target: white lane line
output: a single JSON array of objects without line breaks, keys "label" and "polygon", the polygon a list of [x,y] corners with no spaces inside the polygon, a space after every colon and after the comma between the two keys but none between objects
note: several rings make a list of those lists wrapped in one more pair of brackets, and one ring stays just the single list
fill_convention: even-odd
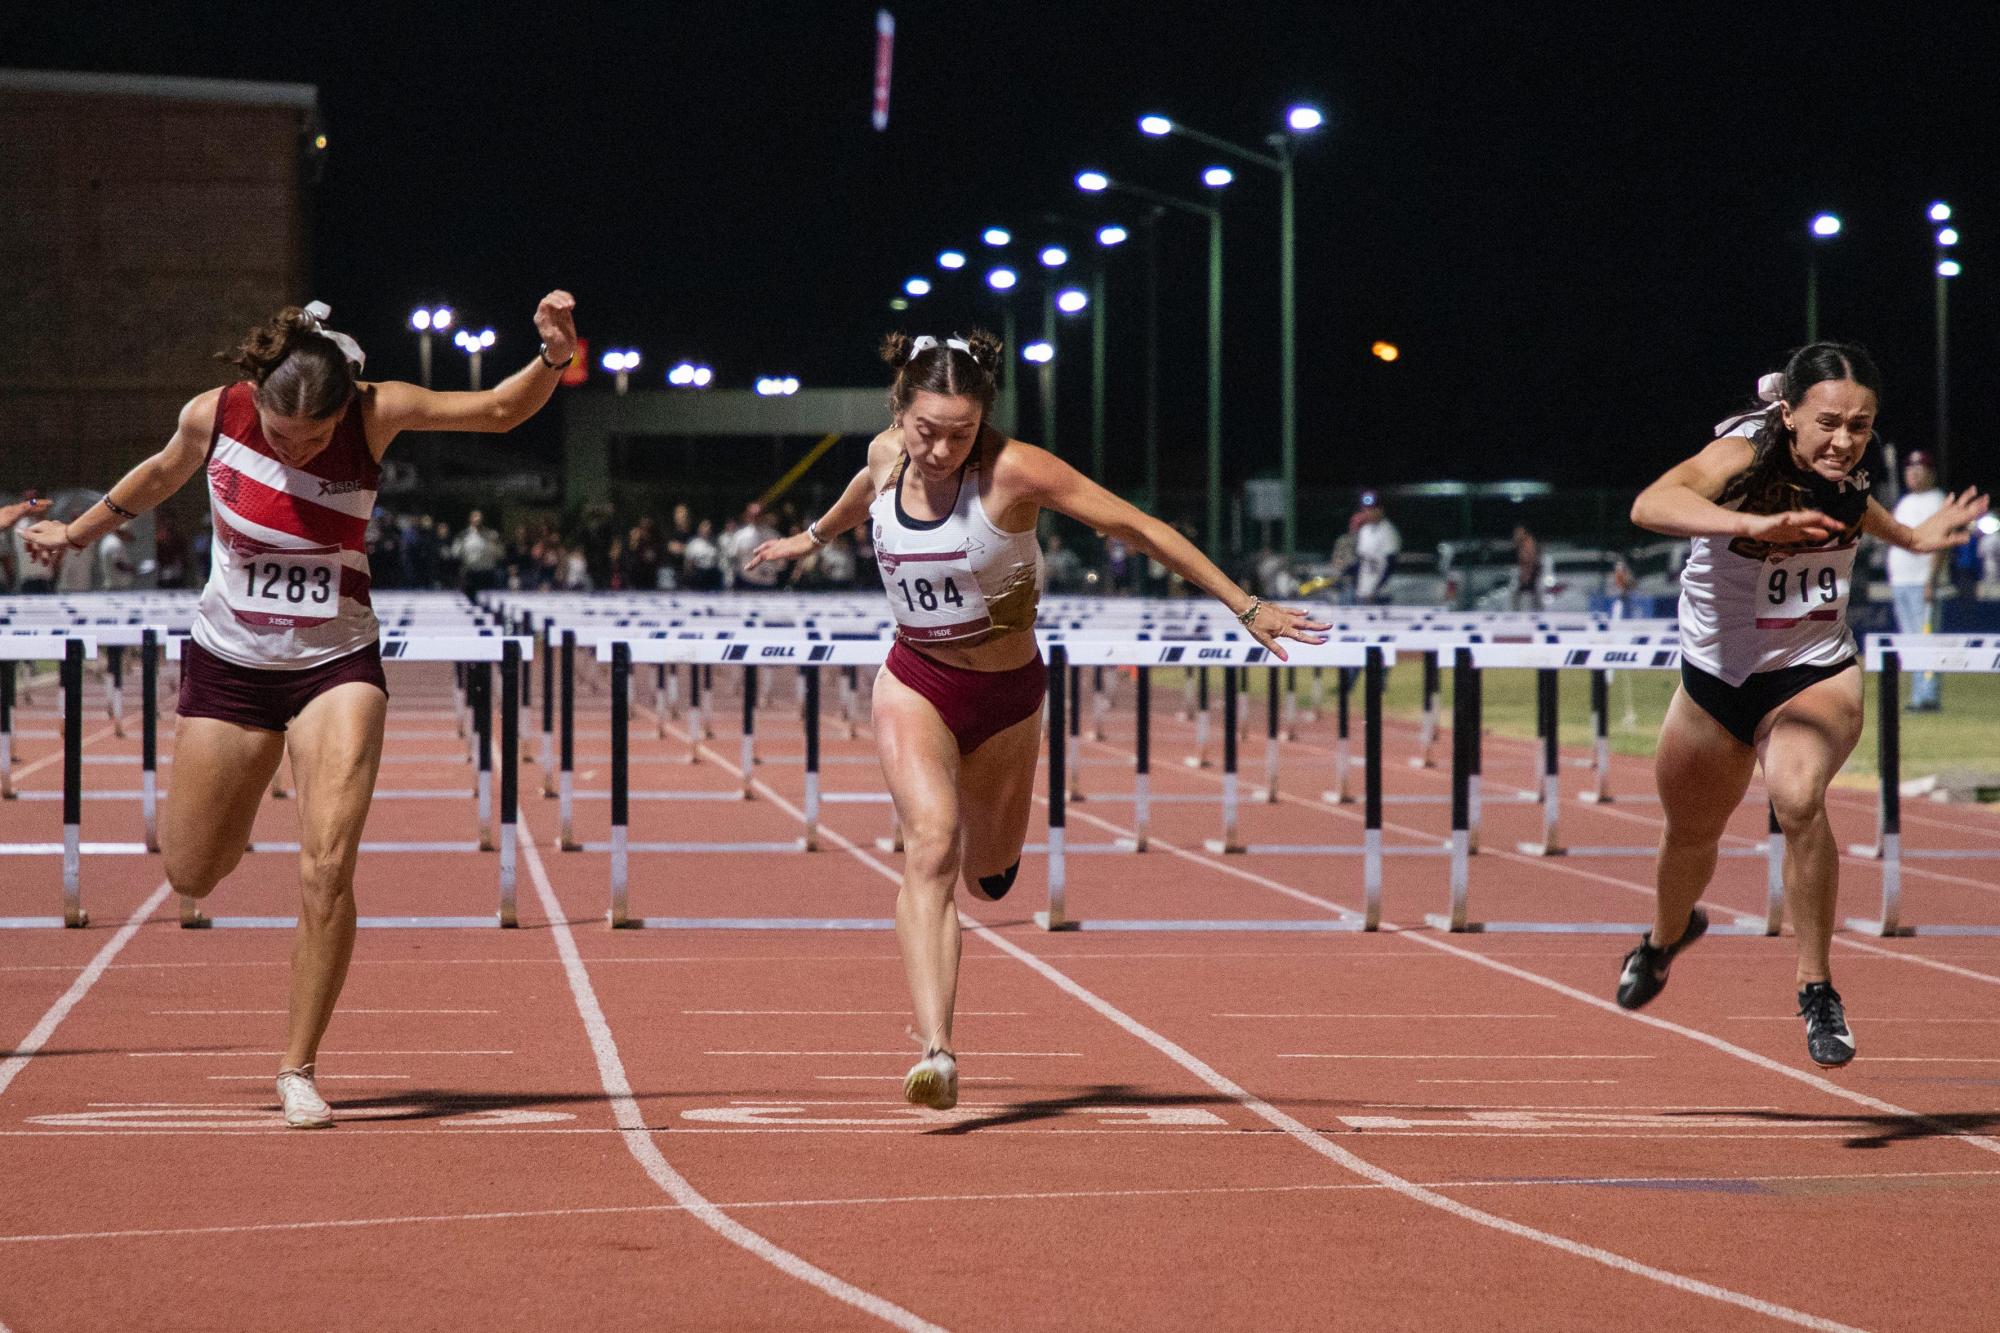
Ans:
[{"label": "white lane line", "polygon": [[1381,1054],[1357,1053],[1308,1053],[1279,1053],[1275,1058],[1288,1059],[1364,1060],[1408,1060],[1412,1061],[1449,1060],[1509,1061],[1516,1060],[1547,1061],[1556,1060],[1596,1061],[1613,1060],[1627,1061],[1656,1059],[1653,1055],[1635,1054],[1598,1055],[1594,1054]]},{"label": "white lane line", "polygon": [[[1025,965],[1138,1040],[1156,1049],[1204,1084],[1295,1139],[1304,1146],[1355,1173],[1409,1199],[1467,1221],[1692,1294],[1750,1310],[1797,1325],[1837,1333],[1859,1333],[1853,1327],[1665,1269],[1480,1210],[1397,1175],[1354,1154],[1273,1105],[1254,1096],[1175,1043],[1141,1023],[1040,958],[1018,946],[964,912],[960,914],[978,938]],[[900,882],[899,874],[849,839],[823,826],[822,831],[830,841],[892,882]],[[755,785],[776,805],[801,821],[804,814],[760,779]]]},{"label": "white lane line", "polygon": [[[516,1054],[510,1050],[343,1050],[320,1052],[323,1058],[398,1056],[506,1056]],[[271,1051],[138,1051],[126,1052],[128,1058],[208,1058],[283,1057],[287,1052],[275,1050]]]},{"label": "white lane line", "polygon": [[[316,1073],[315,1082],[342,1081],[407,1081],[414,1076],[407,1074]],[[228,1074],[207,1076],[208,1081],[245,1081],[268,1082],[272,1080],[272,1074]]]},{"label": "white lane line", "polygon": [[611,1031],[567,921],[539,855],[536,838],[524,818],[521,828],[521,849],[590,1044],[602,1086],[609,1099],[622,1142],[652,1180],[676,1202],[718,1234],[790,1276],[898,1328],[925,1333],[943,1333],[935,1325],[881,1297],[860,1288],[812,1264],[743,1225],[700,1193],[668,1163],[641,1114]]},{"label": "white lane line", "polygon": [[[14,768],[12,772],[13,781],[18,785],[22,779],[62,760],[64,752],[60,747],[51,753],[29,763]],[[108,725],[82,737],[82,746],[86,747],[96,741],[111,736],[115,733],[115,726]]]},{"label": "white lane line", "polygon": [[1473,1109],[1486,1110],[1683,1113],[1713,1115],[1733,1115],[1754,1112],[1778,1112],[1786,1109],[1775,1105],[1729,1106],[1669,1104],[1615,1104],[1471,1103],[1455,1100],[1449,1103],[1367,1102],[1360,1104],[1368,1109],[1414,1109],[1448,1111]]},{"label": "white lane line", "polygon": [[171,892],[169,883],[162,882],[98,951],[64,993],[0,1065],[0,1094],[4,1094],[10,1084],[110,966],[112,961],[152,914],[165,903]]},{"label": "white lane line", "polygon": [[[905,1076],[900,1074],[874,1075],[815,1074],[814,1079],[826,1081],[879,1081],[902,1082]],[[1017,1082],[1013,1077],[992,1075],[984,1076],[961,1075],[960,1081],[964,1083],[985,1082]]]},{"label": "white lane line", "polygon": [[1833,941],[1848,948],[1871,955],[1914,964],[1991,985],[2000,985],[2000,975],[1978,971],[1935,959],[1888,949],[1872,943],[1836,934]]},{"label": "white lane line", "polygon": [[[1898,1017],[1888,1017],[1870,1014],[1865,1021],[1871,1027],[1881,1024],[2000,1024],[2000,1018]],[[1746,1021],[1796,1023],[1800,1021],[1797,1015],[1791,1014],[1776,1015],[1729,1015],[1725,1021]]]},{"label": "white lane line", "polygon": [[1289,1020],[1318,1019],[1341,1020],[1399,1020],[1403,1019],[1432,1020],[1504,1019],[1509,1020],[1555,1020],[1559,1015],[1544,1013],[1319,1013],[1218,1013],[1210,1016],[1218,1018]]},{"label": "white lane line", "polygon": [[[1368,1182],[1318,1182],[1301,1184],[870,1196],[864,1197],[734,1201],[718,1206],[733,1210],[774,1210],[929,1204],[1084,1202],[1115,1199],[1301,1195],[1379,1192],[1386,1187]],[[465,1222],[581,1218],[659,1214],[685,1211],[679,1204],[597,1206],[168,1228],[0,1235],[0,1244],[36,1244],[347,1229]],[[1686,1185],[1749,1182],[1767,1184],[1953,1180],[1977,1181],[2000,1175],[2000,1171],[1964,1171],[1759,1175],[1723,1178],[1678,1176],[1606,1176],[1426,1181],[1431,1189],[1503,1189]]]}]

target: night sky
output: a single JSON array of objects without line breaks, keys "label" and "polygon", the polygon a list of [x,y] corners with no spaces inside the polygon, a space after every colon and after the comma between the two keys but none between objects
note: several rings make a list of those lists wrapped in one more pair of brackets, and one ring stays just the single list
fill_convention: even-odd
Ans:
[{"label": "night sky", "polygon": [[[1294,99],[1315,102],[1330,123],[1299,146],[1301,479],[1310,486],[1512,476],[1635,487],[1687,452],[1803,337],[1807,217],[1837,210],[1847,230],[1821,252],[1822,333],[1870,345],[1887,377],[1884,431],[1907,445],[1934,435],[1930,201],[1952,201],[1966,273],[1951,289],[1956,480],[1994,484],[1988,421],[1999,319],[1987,294],[2000,271],[2000,191],[1989,166],[2000,127],[1991,6],[1599,6],[899,4],[892,120],[885,135],[869,128],[875,4],[809,4],[591,5],[9,5],[0,20],[0,65],[315,83],[331,142],[315,204],[314,290],[369,349],[372,375],[416,377],[408,309],[441,298],[499,331],[501,364],[531,356],[533,301],[552,285],[571,288],[593,344],[642,347],[649,387],[677,354],[703,357],[737,388],[761,373],[794,373],[809,385],[882,383],[873,344],[891,326],[942,333],[998,318],[993,301],[963,274],[903,316],[886,304],[947,245],[979,252],[978,230],[997,221],[1017,233],[1010,261],[1028,272],[1036,241],[1089,239],[1044,217],[1132,220],[1133,208],[1079,194],[1070,182],[1082,166],[1194,197],[1211,154],[1135,131],[1147,110],[1256,146]],[[1232,479],[1277,466],[1276,177],[1246,165],[1227,192],[1225,407]],[[1200,222],[1171,216],[1161,225],[1167,482],[1198,481],[1206,240]],[[1109,267],[1112,477],[1136,477],[1143,333],[1142,255],[1128,244]],[[1064,356],[1063,452],[1076,458],[1088,436],[1081,326]],[[1378,337],[1403,349],[1393,366],[1369,356]],[[451,352],[439,383],[464,374]]]}]

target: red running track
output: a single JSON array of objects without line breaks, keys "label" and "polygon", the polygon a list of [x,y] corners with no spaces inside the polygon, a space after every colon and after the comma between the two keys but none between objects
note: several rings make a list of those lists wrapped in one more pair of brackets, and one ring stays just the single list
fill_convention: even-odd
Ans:
[{"label": "red running track", "polygon": [[[907,1000],[893,938],[875,932],[607,931],[604,856],[553,851],[554,802],[527,795],[521,930],[366,931],[321,1063],[341,1125],[323,1134],[277,1128],[269,1079],[283,1031],[283,932],[177,929],[152,856],[87,860],[91,929],[0,934],[0,1180],[0,1323],[11,1329],[354,1327],[1014,1327],[1591,1328],[1634,1315],[1657,1327],[1987,1328],[2000,1293],[1983,1237],[2000,1196],[2000,940],[1841,936],[1835,961],[1863,1054],[1843,1072],[1811,1068],[1792,1008],[1789,940],[1715,937],[1681,959],[1670,991],[1640,1016],[1607,1001],[1625,939],[1598,935],[1455,935],[1407,926],[1444,904],[1442,859],[1391,859],[1381,934],[1039,932],[1040,857],[1004,904],[970,904],[959,1029],[965,1098],[952,1114],[902,1105]],[[1215,807],[1181,801],[1158,808],[1152,853],[1072,857],[1071,908],[1079,916],[1313,919],[1360,906],[1355,860],[1205,854]],[[888,915],[896,872],[881,804],[829,804],[827,851],[793,856],[634,855],[633,910],[652,915]],[[1644,920],[1651,866],[1634,859],[1539,860],[1500,850],[1539,832],[1535,807],[1491,801],[1472,892],[1478,916]],[[795,837],[799,734],[774,701],[761,728],[757,800],[634,802],[634,839]],[[491,912],[496,858],[467,853],[364,856],[358,893],[366,914]],[[400,667],[385,789],[469,789],[470,773],[435,678]],[[1244,806],[1251,841],[1357,841],[1358,813],[1326,805],[1329,724],[1315,723],[1288,754],[1279,802]],[[1911,868],[1906,902],[1917,921],[2000,921],[1990,862]],[[691,767],[676,723],[665,742],[635,734],[634,787],[685,792],[739,786],[729,733]],[[1130,827],[1123,714],[1089,747],[1073,842]],[[370,840],[471,838],[470,799],[381,801]],[[290,857],[255,854],[211,902],[218,914],[283,913],[293,890]],[[1984,811],[1917,807],[1905,819],[1910,844],[2000,846],[2000,822]],[[1656,805],[1564,808],[1571,842],[1645,843],[1658,834]],[[53,861],[0,860],[0,914],[51,911],[59,881]],[[1175,764],[1190,732],[1159,709],[1154,778],[1162,795],[1214,796],[1216,777]],[[91,728],[86,782],[105,792],[136,787],[136,746]],[[866,736],[827,742],[830,791],[876,786]],[[1725,861],[1712,902],[1761,914],[1762,861]],[[579,789],[603,786],[603,696],[584,690]],[[59,806],[30,799],[0,807],[0,838],[52,839]],[[1406,767],[1412,732],[1392,729],[1391,795],[1437,795],[1445,778]],[[1489,740],[1488,793],[1528,784],[1529,746]],[[88,801],[87,838],[137,838],[136,802]],[[1391,804],[1391,842],[1436,840],[1444,806]],[[1843,794],[1834,817],[1843,843],[1868,840],[1872,807]],[[1844,864],[1846,909],[1872,903],[1873,870]],[[272,801],[255,836],[290,837],[290,804]],[[578,834],[604,837],[606,803],[583,799]],[[1644,796],[1645,765],[1620,762],[1613,787]],[[60,766],[49,763],[22,785],[52,791]],[[32,767],[54,741],[26,739],[20,757]]]}]

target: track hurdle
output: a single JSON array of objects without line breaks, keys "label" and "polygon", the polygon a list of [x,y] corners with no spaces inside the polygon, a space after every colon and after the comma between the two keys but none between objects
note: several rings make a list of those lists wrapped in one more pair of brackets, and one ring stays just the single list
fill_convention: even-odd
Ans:
[{"label": "track hurdle", "polygon": [[[1454,663],[1454,724],[1451,857],[1448,913],[1426,915],[1428,924],[1453,932],[1622,933],[1646,930],[1646,923],[1479,921],[1471,917],[1469,903],[1471,834],[1477,820],[1472,783],[1476,779],[1481,741],[1477,724],[1480,671],[1498,668],[1534,669],[1538,674],[1538,706],[1543,730],[1541,758],[1543,841],[1518,844],[1523,855],[1654,857],[1657,847],[1563,846],[1559,832],[1560,806],[1556,676],[1560,670],[1678,670],[1679,650],[1662,646],[1578,645],[1558,643],[1466,644],[1451,650]],[[1776,935],[1782,924],[1781,837],[1771,837],[1750,848],[1720,848],[1720,856],[1762,856],[1767,861],[1765,917],[1761,924],[1711,926],[1711,933]]]},{"label": "track hurdle", "polygon": [[[826,666],[881,665],[891,645],[888,640],[826,642],[740,641],[727,639],[623,638],[608,635],[597,642],[596,657],[611,666],[611,822],[609,842],[584,844],[583,850],[609,853],[609,925],[614,928],[721,929],[893,930],[893,919],[862,918],[648,917],[632,915],[629,902],[630,856],[634,853],[715,853],[775,854],[812,851],[818,847],[821,688],[817,672]],[[629,715],[627,698],[631,669],[637,663],[690,664],[690,681],[700,680],[700,669],[719,664],[744,666],[796,666],[807,672],[804,702],[806,787],[803,838],[782,842],[703,843],[699,842],[633,842],[629,830]],[[746,680],[746,710],[755,696],[755,684]],[[747,764],[744,782],[751,781]]]},{"label": "track hurdle", "polygon": [[1936,636],[1908,635],[1870,635],[1865,648],[1867,665],[1877,672],[1877,733],[1879,780],[1877,848],[1857,851],[1878,851],[1881,864],[1881,908],[1876,918],[1847,918],[1847,928],[1876,936],[1955,935],[2000,936],[2000,925],[1913,924],[1902,919],[1902,864],[1904,860],[2000,859],[2000,849],[1907,849],[1902,846],[1900,738],[1900,674],[1905,670],[1960,674],[2000,672],[2000,641],[1983,638],[1971,641],[1977,646],[1938,645]]},{"label": "track hurdle", "polygon": [[[485,737],[483,776],[491,780],[491,665],[500,665],[500,769],[497,849],[499,853],[498,908],[494,916],[362,916],[356,920],[360,928],[466,928],[517,925],[516,894],[518,834],[519,684],[523,667],[532,660],[533,638],[506,636],[385,637],[380,648],[385,661],[447,662],[468,668],[467,685],[476,733]],[[293,928],[296,916],[212,917],[205,913],[197,900],[182,895],[179,916],[182,928]],[[493,841],[483,837],[477,841],[361,842],[360,852],[471,852],[495,849]],[[299,852],[298,843],[257,843],[251,850],[262,852]]]},{"label": "track hurdle", "polygon": [[63,754],[63,835],[61,844],[25,843],[0,845],[0,855],[61,855],[63,913],[58,917],[0,917],[0,928],[83,928],[90,921],[81,901],[81,855],[102,849],[81,842],[81,780],[84,662],[94,657],[98,648],[93,638],[57,632],[0,635],[0,661],[8,664],[7,685],[12,685],[12,667],[14,662],[59,659],[64,710],[62,720]]},{"label": "track hurdle", "polygon": [[[1368,681],[1367,732],[1367,801],[1363,843],[1354,846],[1242,844],[1235,835],[1238,798],[1236,762],[1240,670],[1283,666],[1257,643],[1201,644],[1075,640],[1047,645],[1052,682],[1072,664],[1136,666],[1139,679],[1141,777],[1146,763],[1146,724],[1150,709],[1149,671],[1162,666],[1221,667],[1224,711],[1223,840],[1207,844],[1212,851],[1363,857],[1364,910],[1343,909],[1336,918],[1299,920],[1170,920],[1084,919],[1071,914],[1068,901],[1067,856],[1079,850],[1066,840],[1066,806],[1059,783],[1051,783],[1049,807],[1047,906],[1034,917],[1045,930],[1358,931],[1379,926],[1382,857],[1407,849],[1381,846],[1381,690],[1383,673],[1393,658],[1393,648],[1374,643],[1286,644],[1294,664],[1361,667]],[[1051,690],[1049,730],[1049,772],[1063,772],[1067,739],[1062,700]],[[1142,782],[1134,789],[1138,811],[1145,810],[1147,790]],[[1134,850],[1131,840],[1089,850]],[[1425,847],[1407,850],[1439,855],[1440,849]],[[1138,824],[1143,846],[1144,822]]]}]

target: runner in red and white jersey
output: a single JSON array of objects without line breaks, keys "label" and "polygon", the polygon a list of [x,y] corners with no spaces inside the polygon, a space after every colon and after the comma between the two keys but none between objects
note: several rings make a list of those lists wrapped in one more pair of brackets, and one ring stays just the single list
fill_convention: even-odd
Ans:
[{"label": "runner in red and white jersey", "polygon": [[70,523],[43,521],[25,533],[36,558],[54,565],[163,501],[205,467],[215,534],[210,575],[184,656],[174,768],[162,836],[167,878],[180,893],[204,898],[234,869],[244,852],[261,797],[288,749],[299,798],[302,903],[293,957],[289,1036],[277,1087],[288,1125],[328,1126],[332,1114],[314,1087],[314,1061],[352,956],[356,916],[353,886],[356,858],[381,756],[387,700],[364,541],[383,456],[396,435],[407,430],[505,432],[545,405],[576,350],[572,296],[558,290],[543,298],[533,317],[543,348],[525,367],[488,391],[444,394],[403,382],[362,382],[362,353],[353,340],[325,328],[326,307],[288,308],[249,334],[228,359],[244,381],[200,394],[183,407],[173,439],[115,484],[100,503]]}]

